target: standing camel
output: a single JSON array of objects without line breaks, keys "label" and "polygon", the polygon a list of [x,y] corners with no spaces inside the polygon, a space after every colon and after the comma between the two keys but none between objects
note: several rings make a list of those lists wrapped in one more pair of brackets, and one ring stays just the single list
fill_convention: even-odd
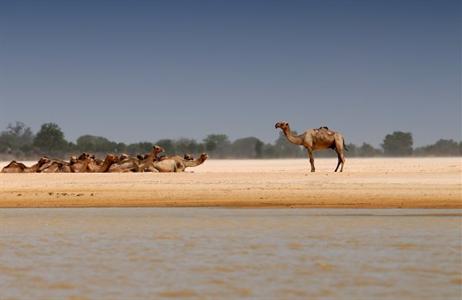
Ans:
[{"label": "standing camel", "polygon": [[311,166],[311,172],[315,172],[314,160],[313,155],[313,151],[327,149],[332,149],[336,151],[338,158],[338,163],[335,172],[336,172],[341,165],[340,172],[343,172],[343,167],[345,163],[345,159],[344,150],[347,150],[345,144],[343,136],[341,133],[332,131],[325,127],[321,127],[318,129],[310,129],[299,135],[294,135],[291,131],[288,122],[279,122],[275,124],[275,128],[280,128],[289,141],[294,144],[304,146],[307,150],[307,152]]}]

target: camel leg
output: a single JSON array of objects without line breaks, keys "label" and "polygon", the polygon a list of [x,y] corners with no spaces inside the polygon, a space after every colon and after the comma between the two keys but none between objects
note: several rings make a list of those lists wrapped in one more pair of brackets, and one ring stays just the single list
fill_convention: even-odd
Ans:
[{"label": "camel leg", "polygon": [[338,163],[336,168],[335,171],[336,173],[339,167],[340,166],[341,166],[340,168],[340,172],[343,172],[343,168],[345,161],[345,157],[343,151],[339,150],[341,151],[337,151],[338,159]]},{"label": "camel leg", "polygon": [[344,162],[345,164],[344,147],[344,142],[343,137],[339,136],[336,136],[335,139],[335,151],[337,152],[338,158],[338,162],[335,172],[337,172],[340,165],[340,172],[343,172]]},{"label": "camel leg", "polygon": [[311,168],[311,172],[315,172],[314,160],[312,151],[308,149],[307,148],[308,157],[310,162]]},{"label": "camel leg", "polygon": [[343,172],[343,168],[345,163],[345,157],[343,151],[340,153],[340,158],[342,163],[341,165],[340,172]]},{"label": "camel leg", "polygon": [[336,167],[334,172],[337,172],[339,167],[340,166],[342,162],[340,156],[340,155],[337,151],[338,159],[338,163]]}]

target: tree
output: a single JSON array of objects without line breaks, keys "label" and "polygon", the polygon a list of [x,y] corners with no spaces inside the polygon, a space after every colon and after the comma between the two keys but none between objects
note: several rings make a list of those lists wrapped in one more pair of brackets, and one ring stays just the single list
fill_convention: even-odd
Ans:
[{"label": "tree", "polygon": [[36,147],[42,152],[49,155],[60,155],[67,151],[68,142],[65,140],[64,135],[61,129],[57,124],[53,123],[46,123],[41,126],[41,128],[37,134],[34,139],[33,144]]},{"label": "tree", "polygon": [[202,152],[202,146],[199,144],[193,139],[182,138],[180,139],[179,139],[174,142],[176,151],[180,154],[190,153],[191,154],[197,154],[201,152]]},{"label": "tree", "polygon": [[231,150],[232,156],[238,157],[251,158],[262,157],[263,144],[258,138],[254,137],[248,137],[244,138],[238,139],[233,142],[231,146]]},{"label": "tree", "polygon": [[255,150],[255,157],[257,158],[261,158],[263,157],[264,145],[265,145],[261,140],[257,139],[254,146]]},{"label": "tree", "polygon": [[83,135],[78,138],[76,142],[78,151],[87,152],[114,153],[117,149],[117,143],[111,141],[104,137],[89,135]]},{"label": "tree", "polygon": [[264,144],[262,148],[262,156],[266,158],[273,158],[277,157],[276,154],[276,149],[274,145],[270,143],[266,143],[268,144]]},{"label": "tree", "polygon": [[378,156],[382,153],[381,152],[380,150],[375,148],[371,145],[367,143],[363,143],[358,149],[357,147],[357,155],[361,157],[371,157]]},{"label": "tree", "polygon": [[350,157],[357,157],[358,155],[358,148],[355,144],[351,143],[347,144],[346,145],[346,149],[349,149],[347,150],[346,150],[348,154],[347,156]]},{"label": "tree", "polygon": [[172,154],[176,153],[176,149],[174,141],[170,139],[161,139],[156,142],[156,145],[158,145],[164,148],[166,153],[168,154]]},{"label": "tree", "polygon": [[141,142],[137,143],[129,144],[127,147],[127,152],[132,155],[139,154],[144,154],[151,151],[153,146],[153,144],[149,142]]},{"label": "tree", "polygon": [[384,140],[382,146],[384,150],[384,154],[388,156],[410,156],[413,151],[412,147],[413,145],[413,141],[412,134],[409,132],[396,131],[391,134],[386,135]]},{"label": "tree", "polygon": [[451,139],[450,140],[440,139],[435,144],[417,148],[414,152],[416,155],[443,156],[457,156],[462,154],[460,147],[460,144],[455,141]]},{"label": "tree", "polygon": [[0,133],[0,152],[7,152],[12,153],[16,155],[27,154],[32,151],[32,144],[34,137],[31,129],[22,122],[16,122],[14,125],[8,123],[7,130]]},{"label": "tree", "polygon": [[221,158],[226,156],[230,152],[229,150],[231,143],[229,140],[228,136],[224,134],[209,134],[203,141],[206,151],[211,152],[213,155]]},{"label": "tree", "polygon": [[121,143],[116,143],[116,148],[114,149],[114,153],[123,153],[127,152],[127,145],[125,143],[119,142]]}]

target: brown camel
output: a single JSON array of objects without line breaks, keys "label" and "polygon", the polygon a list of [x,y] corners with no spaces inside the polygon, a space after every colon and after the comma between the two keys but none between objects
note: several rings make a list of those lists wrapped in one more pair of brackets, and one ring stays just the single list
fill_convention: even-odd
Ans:
[{"label": "brown camel", "polygon": [[122,161],[129,158],[129,155],[128,155],[124,153],[123,153],[118,157],[118,161]]},{"label": "brown camel", "polygon": [[99,166],[103,165],[104,162],[105,161],[98,158],[95,158],[97,157],[93,154],[91,155],[90,156],[90,160],[91,158],[90,164],[91,162],[94,166],[95,164]]},{"label": "brown camel", "polygon": [[48,157],[44,156],[45,157],[41,157],[38,162],[30,167],[25,169],[24,172],[27,173],[32,173],[39,172],[40,168],[45,165],[49,163],[51,161]]},{"label": "brown camel", "polygon": [[155,145],[151,151],[151,152],[142,156],[142,159],[139,159],[138,169],[141,173],[146,171],[151,172],[157,172],[157,171],[153,166],[153,162],[158,161],[159,159],[157,155],[163,152],[165,152],[165,150],[162,146]]},{"label": "brown camel", "polygon": [[27,167],[22,163],[13,160],[6,166],[2,169],[2,173],[23,173],[24,171]]},{"label": "brown camel", "polygon": [[69,162],[62,160],[56,159],[52,161],[41,169],[41,172],[46,173],[67,173],[71,172],[75,173],[96,172],[103,170],[111,164],[117,157],[108,155],[103,163],[99,163],[100,160],[96,159],[95,156],[84,152],[79,157],[71,156]]},{"label": "brown camel", "polygon": [[70,166],[71,172],[78,173],[82,173],[87,172],[89,171],[88,166],[92,160],[91,155],[85,152],[84,152],[76,159],[73,158],[75,157],[72,157],[69,164]]},{"label": "brown camel", "polygon": [[65,173],[76,172],[78,173],[87,172],[89,163],[91,159],[89,154],[84,152],[79,157],[71,156],[69,162],[62,160],[58,159],[54,159],[40,168],[39,172],[46,173]]},{"label": "brown camel", "polygon": [[159,161],[154,162],[153,165],[156,170],[160,172],[184,172],[187,167],[194,167],[199,165],[203,163],[208,157],[207,153],[203,153],[198,159],[192,159],[194,160],[182,158],[181,156],[174,156],[165,158]]},{"label": "brown camel", "polygon": [[111,165],[107,171],[108,172],[112,173],[129,172],[137,172],[138,170],[138,158],[128,157],[127,158],[121,159],[119,158],[116,162]]},{"label": "brown camel", "polygon": [[47,157],[43,156],[45,157],[40,158],[38,162],[30,167],[25,166],[23,163],[20,163],[13,160],[13,161],[3,168],[1,172],[4,173],[32,173],[39,172],[40,168],[44,165],[48,163],[50,161]]},{"label": "brown camel", "polygon": [[138,172],[139,170],[139,160],[137,157],[133,157],[129,156],[126,154],[121,154],[115,162],[111,165],[107,171],[108,172],[112,173],[131,172]]},{"label": "brown camel", "polygon": [[68,173],[72,172],[71,166],[68,162],[61,160],[53,160],[43,166],[40,170],[41,173]]},{"label": "brown camel", "polygon": [[102,163],[98,163],[100,160],[93,158],[90,161],[87,167],[89,172],[107,172],[111,165],[118,161],[118,157],[112,154],[108,154]]},{"label": "brown camel", "polygon": [[151,168],[152,162],[158,160],[157,155],[165,150],[161,147],[156,145],[152,148],[151,152],[142,157],[140,154],[140,158],[136,157],[131,157],[125,154],[123,154],[119,157],[118,161],[111,165],[107,172],[141,172],[148,171],[155,172],[157,171]]},{"label": "brown camel", "polygon": [[307,152],[311,166],[311,172],[315,172],[314,160],[313,155],[313,151],[325,149],[333,149],[336,151],[338,158],[338,163],[335,172],[340,168],[340,172],[342,173],[345,162],[344,150],[346,150],[344,139],[341,133],[332,131],[325,127],[321,127],[317,129],[310,129],[299,135],[295,135],[291,132],[289,124],[286,122],[279,122],[275,124],[275,128],[281,128],[284,134],[291,143],[304,146],[307,150]]}]

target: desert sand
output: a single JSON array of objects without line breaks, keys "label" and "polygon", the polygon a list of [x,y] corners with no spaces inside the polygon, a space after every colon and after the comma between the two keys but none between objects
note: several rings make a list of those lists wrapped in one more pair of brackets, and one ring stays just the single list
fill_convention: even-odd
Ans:
[{"label": "desert sand", "polygon": [[[365,159],[348,159],[343,173],[333,173],[336,163],[335,159],[319,159],[315,160],[317,173],[310,173],[308,159],[256,160],[209,160],[199,167],[189,169],[188,173],[164,173],[82,174],[78,173],[60,174],[0,174],[0,207],[133,207],[140,206],[169,207],[280,207],[379,208],[462,208],[462,158],[369,158]],[[2,162],[0,168],[7,163]]]}]

